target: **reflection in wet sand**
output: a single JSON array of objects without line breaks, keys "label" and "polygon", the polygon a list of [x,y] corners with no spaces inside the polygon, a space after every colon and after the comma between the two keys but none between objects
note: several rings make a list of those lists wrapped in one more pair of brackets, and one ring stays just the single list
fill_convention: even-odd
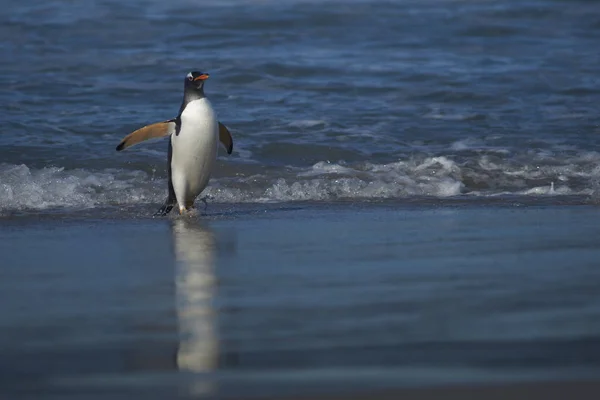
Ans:
[{"label": "reflection in wet sand", "polygon": [[[216,324],[216,316],[212,304],[215,291],[214,261],[215,255],[215,237],[209,227],[195,220],[185,220],[179,219],[174,221],[173,228],[173,235],[175,247],[176,264],[175,283],[180,342],[177,354],[177,364],[180,371],[202,374],[210,374],[217,368],[218,358],[218,334]],[[216,390],[210,376],[195,376],[194,383],[187,389],[194,395],[210,394]]]}]

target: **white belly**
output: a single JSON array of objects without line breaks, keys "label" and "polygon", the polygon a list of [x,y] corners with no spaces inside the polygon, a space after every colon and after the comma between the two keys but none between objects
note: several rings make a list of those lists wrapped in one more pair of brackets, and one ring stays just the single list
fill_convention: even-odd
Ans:
[{"label": "white belly", "polygon": [[218,123],[217,116],[207,98],[191,101],[186,107],[181,116],[181,128],[178,135],[173,134],[171,138],[172,148],[171,171],[173,187],[179,207],[188,207],[206,187],[215,164],[218,148]]}]

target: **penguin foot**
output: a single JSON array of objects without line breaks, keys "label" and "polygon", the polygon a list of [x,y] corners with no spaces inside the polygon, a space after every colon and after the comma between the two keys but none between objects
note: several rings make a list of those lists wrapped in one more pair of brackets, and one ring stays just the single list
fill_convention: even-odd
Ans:
[{"label": "penguin foot", "polygon": [[198,215],[198,213],[197,209],[193,206],[190,206],[186,207],[179,207],[179,213],[181,216],[188,217],[193,217]]},{"label": "penguin foot", "polygon": [[162,216],[160,217],[165,216],[172,210],[173,206],[173,204],[165,203],[162,207],[153,214],[153,217]]}]

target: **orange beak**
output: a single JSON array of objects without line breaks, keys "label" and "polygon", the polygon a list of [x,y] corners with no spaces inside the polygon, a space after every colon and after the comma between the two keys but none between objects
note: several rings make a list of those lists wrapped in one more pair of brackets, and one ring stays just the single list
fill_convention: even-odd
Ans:
[{"label": "orange beak", "polygon": [[209,78],[209,74],[205,74],[207,73],[203,74],[195,78],[194,81],[203,80],[205,80]]}]

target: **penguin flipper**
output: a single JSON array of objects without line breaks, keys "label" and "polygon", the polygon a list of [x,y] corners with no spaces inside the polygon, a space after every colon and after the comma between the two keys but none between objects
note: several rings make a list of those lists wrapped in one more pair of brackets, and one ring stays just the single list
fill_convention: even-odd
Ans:
[{"label": "penguin flipper", "polygon": [[227,154],[231,154],[233,149],[233,140],[231,134],[226,126],[219,122],[219,138],[220,142],[224,145],[227,151]]},{"label": "penguin flipper", "polygon": [[154,217],[159,216],[166,216],[173,208],[177,201],[172,181],[171,167],[172,155],[172,143],[169,139],[168,150],[167,166],[168,178],[168,196],[164,203],[153,215]]},{"label": "penguin flipper", "polygon": [[151,124],[138,129],[124,137],[116,148],[117,151],[121,151],[129,147],[146,140],[168,136],[176,132],[176,120],[171,118],[171,120],[163,121]]},{"label": "penguin flipper", "polygon": [[168,187],[168,196],[164,203],[152,216],[166,216],[173,208],[177,203],[172,183],[171,176],[169,170]]}]

